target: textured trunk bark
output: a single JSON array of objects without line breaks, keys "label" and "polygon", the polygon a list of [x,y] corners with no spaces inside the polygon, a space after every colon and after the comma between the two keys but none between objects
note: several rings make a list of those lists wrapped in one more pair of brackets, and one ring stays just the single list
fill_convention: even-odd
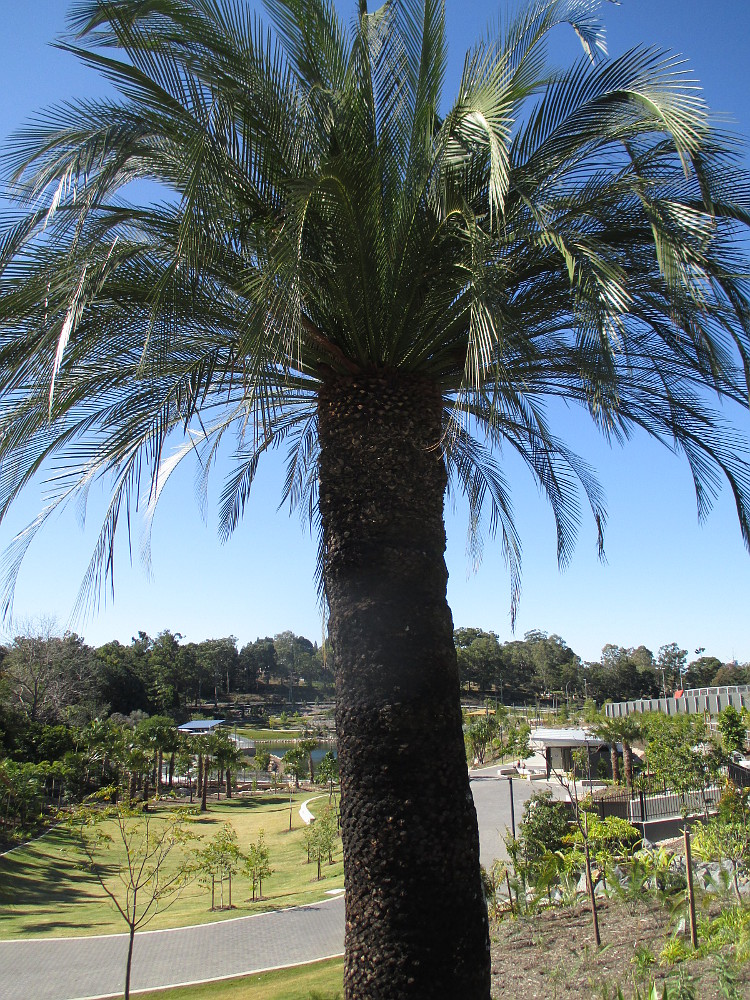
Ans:
[{"label": "textured trunk bark", "polygon": [[350,1000],[432,1000],[436,997],[487,1000],[491,991],[487,913],[480,880],[478,830],[465,760],[458,675],[451,614],[447,604],[443,500],[447,477],[440,449],[442,400],[436,386],[417,376],[376,373],[359,377],[329,377],[319,393],[319,495],[324,544],[324,576],[336,675],[337,722],[346,895],[345,995]]},{"label": "textured trunk bark", "polygon": [[620,783],[619,755],[617,750],[616,743],[613,741],[610,748],[612,773],[612,777],[614,784],[619,785]]},{"label": "textured trunk bark", "polygon": [[633,785],[633,757],[632,748],[628,741],[622,739],[623,749],[623,762],[626,786],[632,790]]},{"label": "textured trunk bark", "polygon": [[207,811],[207,798],[209,779],[209,773],[210,761],[208,758],[204,758],[202,768],[203,779],[202,784],[200,811],[204,812]]}]

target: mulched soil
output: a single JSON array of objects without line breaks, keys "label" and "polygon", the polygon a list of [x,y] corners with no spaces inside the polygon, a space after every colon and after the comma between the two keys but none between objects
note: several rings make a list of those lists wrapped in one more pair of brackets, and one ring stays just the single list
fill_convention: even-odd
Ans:
[{"label": "mulched soil", "polygon": [[[571,908],[556,908],[543,911],[531,917],[502,920],[491,927],[492,975],[492,997],[496,1000],[561,1000],[568,997],[577,1000],[600,1000],[604,997],[614,998],[618,984],[627,1000],[634,996],[637,984],[643,993],[643,981],[637,979],[633,957],[638,946],[647,947],[657,961],[650,974],[661,986],[665,980],[676,976],[676,968],[663,968],[658,965],[658,956],[673,930],[669,911],[655,901],[643,902],[634,914],[626,904],[603,900],[598,906],[602,947],[596,950],[590,911],[583,903]],[[697,1000],[713,1000],[722,996],[714,969],[714,958],[690,958],[681,964],[693,978]],[[738,996],[750,998],[750,962],[739,968]]]}]

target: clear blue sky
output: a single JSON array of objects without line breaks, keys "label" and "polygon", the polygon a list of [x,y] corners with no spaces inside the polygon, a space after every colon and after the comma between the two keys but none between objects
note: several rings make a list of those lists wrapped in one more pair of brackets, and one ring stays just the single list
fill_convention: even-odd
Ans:
[{"label": "clear blue sky", "polygon": [[[575,413],[562,415],[571,445],[597,468],[608,498],[607,564],[597,561],[595,528],[584,521],[572,564],[563,574],[557,570],[552,516],[521,468],[509,466],[524,547],[523,595],[515,634],[535,627],[561,635],[584,659],[598,659],[603,643],[657,647],[674,639],[692,655],[697,646],[724,660],[750,661],[750,558],[743,546],[730,495],[726,489],[705,525],[699,527],[688,465],[641,437],[624,449],[609,450]],[[16,619],[42,614],[54,615],[62,628],[70,624],[95,645],[116,637],[126,643],[140,628],[152,635],[167,627],[193,640],[232,634],[242,643],[289,628],[320,642],[321,618],[313,582],[316,542],[286,509],[277,511],[283,477],[281,457],[275,456],[262,471],[242,526],[226,546],[217,540],[215,504],[203,522],[195,497],[192,470],[186,469],[167,486],[153,528],[153,577],[147,578],[138,559],[140,524],[135,524],[131,566],[126,537],[121,538],[115,577],[116,596],[83,621],[68,621],[94,542],[104,499],[93,494],[85,531],[74,508],[49,525],[32,546],[19,578],[15,606]],[[744,0],[626,0],[605,10],[611,55],[640,43],[655,44],[686,54],[713,109],[730,114],[737,131],[749,136],[747,40],[750,36],[750,9]],[[44,105],[101,91],[104,86],[72,58],[46,45],[64,28],[67,0],[4,1],[0,44],[0,136],[5,136]],[[465,509],[447,509],[449,597],[456,625],[475,625],[496,631],[503,640],[510,638],[507,572],[498,548],[487,540],[482,567],[472,573],[467,556]],[[451,78],[456,81],[466,47],[504,7],[488,0],[448,0]],[[30,490],[0,530],[0,551],[39,509],[41,492]],[[561,52],[575,52],[574,41],[560,39]],[[750,421],[744,413],[739,420],[750,435]]]}]

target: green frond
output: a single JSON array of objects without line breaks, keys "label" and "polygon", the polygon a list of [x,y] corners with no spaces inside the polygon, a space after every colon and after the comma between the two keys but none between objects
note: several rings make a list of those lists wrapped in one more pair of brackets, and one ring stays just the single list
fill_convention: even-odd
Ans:
[{"label": "green frond", "polygon": [[[203,498],[219,457],[235,456],[219,505],[220,535],[226,539],[239,522],[261,458],[271,447],[289,450],[283,497],[315,522],[317,454],[315,400],[327,376],[395,368],[433,380],[445,399],[444,454],[453,486],[469,498],[471,557],[480,558],[482,529],[500,532],[515,610],[520,592],[520,546],[500,457],[504,448],[516,451],[550,503],[557,530],[559,563],[566,564],[586,507],[602,535],[606,508],[594,474],[555,429],[554,402],[580,406],[608,441],[624,444],[638,429],[685,456],[693,475],[699,518],[707,515],[721,483],[730,484],[746,545],[750,540],[750,462],[745,438],[720,415],[724,400],[747,411],[750,394],[750,272],[746,251],[750,188],[741,142],[714,122],[683,59],[647,46],[607,59],[599,0],[536,0],[486,35],[467,56],[458,94],[446,109],[443,93],[447,51],[444,0],[389,0],[371,13],[361,1],[344,22],[331,0],[266,0],[270,28],[241,0],[77,0],[60,46],[111,81],[114,97],[51,107],[15,133],[1,164],[14,203],[0,222],[0,520],[33,478],[48,477],[49,506],[12,545],[7,562],[5,609],[22,554],[53,509],[87,495],[92,481],[112,480],[112,496],[83,591],[111,582],[115,534],[145,504],[147,526],[169,472],[187,459],[197,461],[197,494]],[[547,44],[553,31],[574,30],[585,56],[566,69],[550,65]]]}]

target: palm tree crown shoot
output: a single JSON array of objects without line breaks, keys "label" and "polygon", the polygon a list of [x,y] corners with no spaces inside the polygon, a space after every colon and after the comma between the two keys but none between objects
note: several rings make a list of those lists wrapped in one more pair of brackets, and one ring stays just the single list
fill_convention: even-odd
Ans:
[{"label": "palm tree crown shoot", "polygon": [[[105,476],[112,481],[111,501],[82,591],[95,594],[111,573],[114,532],[147,493],[150,511],[179,459],[197,454],[203,478],[218,455],[233,460],[220,502],[220,534],[228,536],[240,519],[261,455],[278,445],[288,449],[287,497],[306,508],[321,531],[320,567],[335,666],[346,881],[345,995],[351,1000],[488,998],[490,978],[487,914],[480,881],[477,827],[465,762],[451,614],[446,601],[444,499],[448,488],[468,497],[472,531],[498,534],[509,568],[511,609],[519,597],[520,546],[503,469],[503,452],[518,453],[552,505],[561,564],[568,559],[582,507],[589,506],[601,537],[606,513],[596,478],[554,428],[559,401],[580,406],[608,440],[621,441],[640,429],[686,457],[695,481],[700,516],[725,480],[734,493],[744,543],[750,541],[750,479],[745,441],[718,408],[747,407],[750,352],[747,265],[740,253],[750,193],[739,143],[714,123],[682,59],[648,47],[607,59],[597,0],[537,0],[493,30],[466,57],[457,95],[445,95],[446,35],[442,0],[392,0],[371,13],[363,0],[344,16],[329,0],[266,0],[266,23],[241,0],[80,0],[71,5],[66,48],[109,79],[114,97],[58,103],[12,137],[3,160],[15,208],[5,213],[0,244],[0,517],[38,473],[47,478],[51,502],[11,546],[6,562],[6,611],[20,558],[49,513]],[[549,65],[545,45],[550,30],[572,26],[584,47],[580,60],[562,71]]]}]

